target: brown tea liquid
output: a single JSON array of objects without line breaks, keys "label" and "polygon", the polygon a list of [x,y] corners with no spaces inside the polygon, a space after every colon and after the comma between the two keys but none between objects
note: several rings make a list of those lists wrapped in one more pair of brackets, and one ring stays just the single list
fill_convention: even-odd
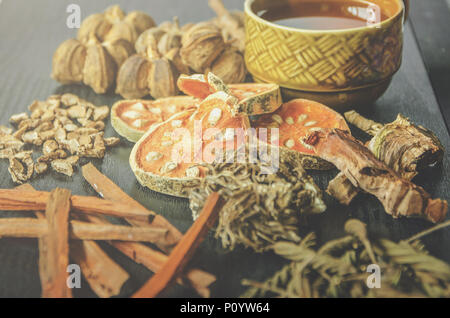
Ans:
[{"label": "brown tea liquid", "polygon": [[257,14],[264,19],[280,25],[297,28],[313,30],[322,30],[345,29],[363,27],[375,21],[380,22],[388,18],[381,10],[374,6],[370,6],[370,2],[362,1],[309,1],[305,0],[294,3],[274,6],[268,10],[263,10]]}]

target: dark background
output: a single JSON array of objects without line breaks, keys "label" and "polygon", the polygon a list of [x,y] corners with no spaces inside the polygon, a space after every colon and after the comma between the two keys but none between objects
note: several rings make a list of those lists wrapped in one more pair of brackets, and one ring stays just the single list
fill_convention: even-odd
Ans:
[{"label": "dark background", "polygon": [[[13,114],[27,110],[27,106],[35,99],[44,100],[50,95],[68,92],[74,93],[98,105],[111,105],[121,97],[112,94],[97,96],[90,88],[76,85],[70,86],[61,86],[50,78],[52,55],[59,44],[68,38],[76,36],[77,31],[66,27],[66,6],[72,3],[81,5],[82,19],[91,14],[102,11],[112,4],[119,3],[125,11],[142,10],[151,15],[157,23],[179,16],[181,23],[196,22],[212,18],[215,14],[208,8],[206,0],[135,0],[131,1],[47,0],[0,0],[0,124],[7,125],[9,117]],[[449,116],[450,50],[448,37],[450,16],[446,3],[442,0],[423,1],[413,0],[411,17],[405,28],[404,62],[387,93],[374,105],[367,105],[364,114],[380,122],[392,122],[399,112],[434,131],[447,149],[450,149],[449,134],[442,114]],[[245,290],[240,284],[242,277],[261,281],[273,274],[284,262],[270,253],[260,254],[241,248],[229,253],[221,249],[220,243],[210,234],[195,256],[191,264],[216,274],[218,279],[212,289],[212,297],[237,297]],[[309,219],[302,228],[303,234],[313,230],[317,233],[319,242],[341,236],[344,221],[350,217],[356,217],[367,223],[372,235],[381,235],[395,240],[404,239],[432,225],[428,222],[416,219],[394,220],[386,214],[377,200],[368,195],[360,195],[350,207],[338,206],[331,198],[327,197],[328,210],[323,214]],[[162,195],[141,187],[135,179],[128,164],[128,158],[132,144],[123,140],[120,146],[107,152],[104,160],[93,160],[94,164],[129,194],[147,207],[163,215],[183,232],[187,230],[192,222],[187,200]],[[0,297],[40,297],[37,240],[24,239],[0,239]],[[50,190],[57,186],[71,189],[74,194],[96,195],[78,171],[72,178],[51,172],[30,182],[36,189]],[[443,165],[416,179],[417,183],[423,186],[435,197],[450,200],[450,156],[446,154]],[[135,291],[150,277],[151,273],[107,246],[103,245],[109,254],[131,274],[131,278],[123,288],[121,296],[128,296]],[[450,262],[450,228],[433,234],[424,240],[432,254]],[[7,170],[8,161],[3,159],[0,163],[0,188],[14,188]],[[196,296],[191,290],[177,286],[166,292],[167,297]],[[322,188],[337,172],[332,171],[323,173],[311,173]],[[82,289],[74,291],[76,296],[95,297],[84,280]],[[242,9],[243,0],[224,0],[227,8]],[[108,122],[105,136],[117,136]],[[11,216],[9,212],[1,212],[5,216]],[[365,136],[354,131],[357,137]]]}]

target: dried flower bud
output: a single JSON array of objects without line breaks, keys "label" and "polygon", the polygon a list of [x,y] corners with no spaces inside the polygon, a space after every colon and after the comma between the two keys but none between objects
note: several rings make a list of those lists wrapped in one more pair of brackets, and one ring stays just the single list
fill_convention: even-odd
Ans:
[{"label": "dried flower bud", "polygon": [[126,17],[124,21],[133,25],[138,33],[139,34],[140,34],[146,30],[156,26],[156,24],[153,19],[153,18],[143,12],[139,11],[134,11],[129,13]]},{"label": "dried flower bud", "polygon": [[77,39],[84,44],[88,43],[91,34],[95,35],[102,42],[106,35],[110,30],[112,26],[111,22],[110,22],[105,18],[104,14],[98,13],[100,14],[94,14],[87,17],[82,23],[78,32]]},{"label": "dried flower bud", "polygon": [[210,70],[227,84],[240,83],[244,81],[247,73],[244,58],[240,52],[233,48],[229,48],[224,51],[214,62]]},{"label": "dried flower bud", "polygon": [[185,33],[183,34],[182,41],[182,48],[180,52],[183,62],[197,72],[203,73],[222,52],[225,48],[225,44],[220,29],[213,24],[208,22],[204,22],[196,25],[191,28]]},{"label": "dried flower bud", "polygon": [[91,37],[91,38],[86,47],[86,58],[83,70],[83,82],[87,85],[91,86],[97,94],[104,94],[114,83],[117,71],[117,66],[112,56],[108,52],[95,38]]},{"label": "dried flower bud", "polygon": [[121,39],[116,39],[111,42],[107,41],[102,43],[102,44],[113,58],[118,68],[132,55],[135,53],[133,45],[128,41]]},{"label": "dried flower bud", "polygon": [[134,55],[127,59],[121,67],[118,74],[117,79],[117,83],[116,92],[122,96],[129,99],[135,99],[140,98],[149,94],[148,82],[149,72],[150,74],[151,63],[146,59],[139,55]]},{"label": "dried flower bud", "polygon": [[86,57],[86,49],[81,42],[75,39],[70,39],[63,42],[57,49],[54,54],[52,64],[52,78],[64,84],[77,83],[81,82],[83,78],[83,69]]}]

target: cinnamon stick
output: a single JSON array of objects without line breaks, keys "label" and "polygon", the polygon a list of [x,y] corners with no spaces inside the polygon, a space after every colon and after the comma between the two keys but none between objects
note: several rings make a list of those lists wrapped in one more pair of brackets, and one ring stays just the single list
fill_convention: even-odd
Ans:
[{"label": "cinnamon stick", "polygon": [[[89,214],[96,214],[127,218],[149,223],[151,222],[155,215],[147,210],[132,206],[119,202],[114,202],[107,200],[100,199],[95,197],[81,196],[73,195],[70,199],[73,210]],[[0,189],[0,210],[21,211],[35,211],[44,210],[50,195],[48,192],[40,191],[26,191],[14,189]]]},{"label": "cinnamon stick", "polygon": [[[86,240],[81,242],[72,242],[70,249],[70,256],[76,264],[80,266],[83,275],[94,292],[101,298],[107,298],[118,295],[124,283],[128,280],[129,276],[127,272],[110,258],[98,245],[95,241]],[[34,191],[36,190],[29,184],[23,184],[15,189]],[[45,215],[41,212],[35,212],[38,219],[45,221]],[[45,243],[42,238],[39,238],[39,246]]]},{"label": "cinnamon stick", "polygon": [[[69,231],[70,238],[76,240],[87,240],[102,241],[113,240],[156,243],[164,240],[168,230],[155,228],[136,228],[128,226],[116,225],[108,224],[104,225],[87,223],[71,219]],[[0,218],[0,237],[35,238],[39,238],[48,234],[48,225],[46,219],[24,218]]]},{"label": "cinnamon stick", "polygon": [[42,297],[49,298],[63,298],[72,297],[71,289],[67,285],[67,279],[68,277],[67,268],[69,264],[69,227],[70,197],[71,193],[69,190],[56,188],[49,195],[45,213],[48,224],[48,233],[43,239],[39,256],[40,270],[40,274],[42,289]]},{"label": "cinnamon stick", "polygon": [[100,298],[108,298],[119,294],[123,285],[129,278],[129,274],[121,267],[116,263],[102,250],[98,244],[93,241],[86,240],[84,241],[75,241],[71,243],[71,256],[75,263],[79,264],[81,271],[92,289]]},{"label": "cinnamon stick", "polygon": [[[127,194],[111,180],[97,169],[91,162],[82,167],[82,173],[85,179],[103,198],[114,201],[119,200],[128,204],[138,206],[144,208],[141,204],[136,201]],[[169,257],[164,254],[154,250],[149,247],[139,243],[131,242],[109,241],[110,244],[134,261],[144,266],[152,272],[158,272]],[[210,296],[209,286],[216,281],[216,276],[199,269],[188,269],[185,274],[184,277],[188,284],[194,288],[201,296],[206,297]],[[151,224],[144,224],[141,222],[133,220],[126,220],[134,226],[147,226],[145,227],[155,226],[167,229],[168,232],[166,244],[155,244],[164,251],[170,251],[173,246],[181,239],[182,235],[179,231],[162,216],[156,215]],[[91,216],[85,216],[90,222],[100,224],[108,224],[108,221],[102,218]],[[178,279],[177,282],[181,284],[184,279]]]},{"label": "cinnamon stick", "polygon": [[158,296],[177,276],[185,267],[209,230],[213,225],[217,219],[220,211],[223,206],[224,201],[218,193],[212,193],[206,201],[202,212],[198,218],[173,250],[163,267],[137,292],[132,296],[135,298],[150,298]]},{"label": "cinnamon stick", "polygon": [[445,219],[448,206],[447,201],[439,199],[432,199],[430,195],[422,188],[414,184],[410,181],[401,178],[399,174],[377,159],[372,152],[348,133],[338,129],[324,129],[314,132],[306,138],[306,143],[314,147],[315,152],[319,157],[332,163],[347,177],[354,186],[376,196],[383,205],[387,213],[396,218],[403,216],[409,217],[418,216],[424,217],[433,222],[439,222]]},{"label": "cinnamon stick", "polygon": [[105,199],[117,202],[121,202],[136,208],[147,211],[155,216],[150,223],[132,219],[125,219],[131,224],[135,226],[143,226],[147,227],[154,226],[167,229],[168,233],[165,242],[160,242],[157,246],[164,251],[170,251],[173,246],[181,239],[182,235],[180,231],[160,215],[148,210],[138,202],[125,193],[123,190],[107,177],[97,170],[93,164],[89,163],[82,167],[82,174],[85,179],[94,189],[97,193]]}]

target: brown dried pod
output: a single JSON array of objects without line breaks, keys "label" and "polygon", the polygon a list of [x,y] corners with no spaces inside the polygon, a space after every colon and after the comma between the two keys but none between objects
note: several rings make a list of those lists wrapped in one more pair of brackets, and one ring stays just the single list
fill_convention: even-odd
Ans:
[{"label": "brown dried pod", "polygon": [[109,32],[112,27],[112,23],[108,21],[103,13],[97,13],[99,14],[94,14],[87,17],[82,23],[78,32],[77,39],[84,44],[88,42],[91,34],[94,34],[101,42],[105,38],[107,33]]},{"label": "brown dried pod", "polygon": [[133,46],[129,41],[122,39],[115,39],[117,40],[103,42],[102,44],[113,58],[116,63],[117,67],[120,68],[123,63],[132,55],[135,53],[134,47]]},{"label": "brown dried pod", "polygon": [[140,34],[146,30],[156,26],[156,24],[152,17],[151,17],[143,12],[139,11],[132,11],[126,16],[124,21],[133,25],[138,33],[139,34]]},{"label": "brown dried pod", "polygon": [[95,37],[91,37],[86,47],[86,58],[83,70],[83,81],[86,85],[91,86],[94,91],[98,94],[103,94],[113,85],[116,77],[117,67],[113,58],[103,46],[99,43]]},{"label": "brown dried pod", "polygon": [[247,73],[244,58],[242,54],[234,48],[228,48],[215,60],[211,68],[211,72],[218,76],[220,78],[227,84],[240,83],[244,81]]},{"label": "brown dried pod", "polygon": [[134,43],[137,39],[139,34],[137,32],[133,24],[123,21],[112,24],[112,27],[103,40],[106,41],[113,41],[119,39],[123,39],[129,41],[130,43]]},{"label": "brown dried pod", "polygon": [[81,42],[75,39],[70,39],[63,42],[57,49],[54,54],[52,64],[52,78],[63,84],[80,83],[83,78],[83,69],[86,57],[86,49]]},{"label": "brown dried pod", "polygon": [[180,53],[180,48],[174,48],[168,52],[165,56],[166,58],[172,62],[180,74],[190,75],[191,71],[189,67],[183,63]]},{"label": "brown dried pod", "polygon": [[136,54],[127,59],[121,67],[118,74],[117,78],[117,82],[116,93],[128,99],[136,99],[140,98],[149,94],[148,79],[151,67],[151,63],[146,59],[141,56]]},{"label": "brown dried pod", "polygon": [[147,54],[147,50],[150,45],[154,48],[152,49],[157,49],[157,44],[161,38],[165,33],[160,27],[155,27],[147,30],[142,33],[138,38],[135,43],[135,46],[136,52],[144,56]]},{"label": "brown dried pod", "polygon": [[182,39],[182,48],[180,52],[183,62],[195,71],[201,73],[203,73],[222,52],[225,48],[225,44],[220,29],[210,22],[202,22],[194,26],[184,33]]},{"label": "brown dried pod", "polygon": [[104,12],[104,18],[111,23],[116,23],[121,21],[124,20],[125,16],[125,14],[123,10],[121,9],[119,5],[115,5],[108,7]]},{"label": "brown dried pod", "polygon": [[158,51],[163,55],[167,54],[171,49],[175,48],[179,48],[181,47],[181,43],[182,35],[179,25],[179,21],[177,17],[175,17],[172,26],[161,38],[158,43]]},{"label": "brown dried pod", "polygon": [[179,91],[177,84],[177,80],[179,76],[179,72],[171,61],[164,57],[160,57],[157,52],[154,51],[148,54],[151,59],[151,65],[150,74],[148,78],[148,84],[150,89],[150,93],[155,99],[177,95]]}]

